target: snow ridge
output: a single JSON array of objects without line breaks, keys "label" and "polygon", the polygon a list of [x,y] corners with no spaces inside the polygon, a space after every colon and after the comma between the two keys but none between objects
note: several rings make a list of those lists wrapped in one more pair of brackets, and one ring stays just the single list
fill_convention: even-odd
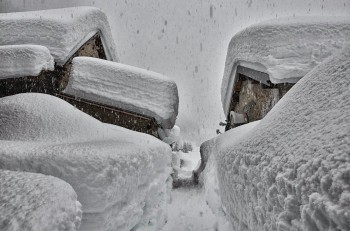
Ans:
[{"label": "snow ridge", "polygon": [[[262,121],[240,139],[233,135],[225,138],[222,144],[218,141],[216,157],[218,165],[218,176],[222,201],[236,230],[350,230],[350,224],[350,123],[350,46],[344,51],[321,64],[299,81],[271,111]],[[227,142],[230,138],[231,144]]]},{"label": "snow ridge", "polygon": [[350,17],[297,17],[295,18],[285,18],[268,21],[251,26],[245,29],[234,36],[229,44],[221,90],[221,97],[225,113],[227,115],[233,87],[236,69],[238,65],[246,66],[269,74],[272,83],[296,82],[324,60],[342,49],[349,43],[350,31]]}]

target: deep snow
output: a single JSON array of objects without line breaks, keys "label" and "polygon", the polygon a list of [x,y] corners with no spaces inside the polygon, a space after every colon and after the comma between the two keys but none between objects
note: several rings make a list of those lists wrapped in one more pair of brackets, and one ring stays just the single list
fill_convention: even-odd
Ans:
[{"label": "deep snow", "polygon": [[236,230],[344,230],[350,230],[350,183],[349,179],[350,167],[349,151],[350,147],[350,105],[349,101],[350,93],[350,46],[338,54],[322,63],[298,82],[270,112],[262,121],[250,130],[246,130],[245,134],[236,136],[237,128],[221,136],[213,141],[217,146],[213,150],[217,163],[218,176],[221,199],[232,224]]},{"label": "deep snow", "polygon": [[40,174],[22,172],[8,171],[0,169],[0,229],[3,231],[26,230],[45,231],[62,231],[60,230],[75,231],[79,227],[81,220],[82,213],[81,209],[81,205],[77,200],[77,195],[71,186],[65,182],[57,178]]},{"label": "deep snow", "polygon": [[35,45],[9,45],[7,46],[0,46],[0,79],[16,77],[37,76],[41,71],[54,69],[54,60],[49,51],[46,47]]},{"label": "deep snow", "polygon": [[157,229],[165,223],[166,215],[166,202],[168,197],[171,154],[171,150],[168,145],[151,136],[135,132],[119,127],[102,123],[85,114],[59,98],[47,95],[30,93],[0,98],[0,169],[34,172],[57,177],[69,183],[75,190],[82,205],[83,215],[80,230],[129,230],[133,228],[137,230]]},{"label": "deep snow", "polygon": [[63,91],[67,94],[105,104],[151,117],[156,119],[163,129],[170,129],[174,126],[178,112],[178,108],[179,100],[177,87],[175,82],[164,76],[157,73],[134,67],[109,61],[94,58],[84,57],[78,57],[73,59],[73,70],[67,88]]},{"label": "deep snow", "polygon": [[350,35],[350,17],[295,17],[291,18],[280,18],[264,22],[251,26],[236,34],[231,40],[228,48],[221,88],[221,97],[225,114],[227,115],[230,102],[236,74],[236,69],[238,65],[249,67],[262,72],[268,73],[272,83],[294,83],[296,82],[324,60],[343,49],[346,45],[350,43],[349,39]]},{"label": "deep snow", "polygon": [[95,34],[101,31],[101,37],[105,50],[106,55],[109,60],[117,61],[117,54],[106,15],[102,11],[97,8],[91,7],[73,7],[68,8],[48,10],[0,14],[0,45],[8,45],[35,44],[44,46],[49,49],[57,64],[62,65],[89,39]]}]

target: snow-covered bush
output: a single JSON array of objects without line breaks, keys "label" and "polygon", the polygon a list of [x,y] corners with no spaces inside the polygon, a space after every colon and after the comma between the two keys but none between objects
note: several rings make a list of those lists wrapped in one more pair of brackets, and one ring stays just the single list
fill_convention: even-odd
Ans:
[{"label": "snow-covered bush", "polygon": [[299,81],[259,124],[242,136],[235,136],[234,129],[232,133],[220,136],[216,141],[216,158],[221,198],[235,230],[350,230],[350,160],[349,156],[350,140],[350,46],[341,53],[325,61]]},{"label": "snow-covered bush", "polygon": [[82,205],[83,215],[80,230],[138,230],[157,229],[165,223],[167,192],[169,186],[167,181],[170,174],[171,150],[168,145],[151,136],[135,132],[116,126],[105,124],[85,114],[59,98],[42,94],[20,94],[0,99],[0,169],[32,172],[55,176],[64,180],[74,188]]}]

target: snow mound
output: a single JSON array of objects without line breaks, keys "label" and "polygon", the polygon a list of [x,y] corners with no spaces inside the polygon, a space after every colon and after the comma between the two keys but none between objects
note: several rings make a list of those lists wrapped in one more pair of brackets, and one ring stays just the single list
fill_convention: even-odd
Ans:
[{"label": "snow mound", "polygon": [[171,150],[168,145],[153,137],[148,135],[131,131],[120,127],[102,123],[78,110],[61,99],[49,95],[29,93],[0,98],[0,169],[41,173],[54,176],[64,180],[74,188],[82,205],[83,217],[80,230],[127,230],[151,227],[155,230],[164,224],[166,216],[165,209],[169,185],[167,181],[170,174]]},{"label": "snow mound", "polygon": [[57,64],[62,65],[87,41],[96,33],[101,32],[101,37],[105,50],[106,55],[109,60],[117,61],[116,50],[112,37],[108,21],[106,15],[99,9],[92,7],[74,7],[67,8],[48,10],[10,13],[0,14],[0,45],[8,45],[35,44],[44,46],[49,49]]},{"label": "snow mound", "polygon": [[226,116],[228,113],[228,109],[234,84],[235,72],[238,65],[244,66],[250,68],[269,74],[271,82],[276,84],[287,82],[294,83],[296,82],[324,60],[342,49],[349,43],[350,31],[350,17],[324,17],[320,18],[316,17],[290,18],[278,19],[265,22],[249,27],[234,36],[229,45],[226,59],[224,75],[222,81],[221,96]]},{"label": "snow mound", "polygon": [[7,46],[0,46],[0,60],[1,58],[0,67],[0,79],[10,78],[15,77],[34,76],[38,76],[41,71],[46,70],[54,70],[54,60],[49,51],[46,47],[35,45],[9,45]]},{"label": "snow mound", "polygon": [[179,105],[178,91],[175,82],[166,77],[156,73],[142,69],[122,64],[94,58],[86,57],[78,57],[73,59],[73,70],[67,87],[64,92],[77,97],[102,103],[140,114],[155,118],[162,127],[169,129],[173,127],[178,113],[178,103]]},{"label": "snow mound", "polygon": [[236,139],[234,130],[223,137],[223,141],[216,141],[216,157],[219,183],[222,201],[236,230],[350,230],[350,134],[350,46],[341,53],[325,61],[299,81],[271,111],[262,121],[240,138]]},{"label": "snow mound", "polygon": [[59,231],[63,230],[72,231],[77,230],[80,224],[82,212],[80,203],[77,200],[77,196],[72,187],[65,182],[54,177],[38,174],[0,170],[0,196],[1,201],[0,208],[0,226],[2,231],[18,231],[22,230],[51,231]]}]

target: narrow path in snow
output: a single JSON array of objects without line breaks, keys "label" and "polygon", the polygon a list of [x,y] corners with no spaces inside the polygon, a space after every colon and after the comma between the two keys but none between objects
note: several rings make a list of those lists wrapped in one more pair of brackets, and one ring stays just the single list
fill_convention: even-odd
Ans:
[{"label": "narrow path in snow", "polygon": [[[213,213],[209,206],[208,206],[205,194],[205,186],[191,185],[172,189],[171,194],[171,199],[168,205],[168,219],[166,224],[161,231],[225,231],[232,230],[225,224],[228,223],[226,219]],[[179,169],[178,176],[183,179],[191,177],[193,170],[197,167],[200,157],[199,147],[197,147],[191,152],[187,153],[179,152],[173,154],[177,156],[177,163],[173,163],[175,168]]]},{"label": "narrow path in snow", "polygon": [[177,230],[182,231],[207,231],[218,230],[217,228],[218,224],[216,216],[212,213],[211,209],[207,206],[203,190],[200,188],[191,187],[193,188],[183,188],[173,189],[171,193],[172,200],[168,206],[168,223],[164,226],[163,231],[173,231]]}]

